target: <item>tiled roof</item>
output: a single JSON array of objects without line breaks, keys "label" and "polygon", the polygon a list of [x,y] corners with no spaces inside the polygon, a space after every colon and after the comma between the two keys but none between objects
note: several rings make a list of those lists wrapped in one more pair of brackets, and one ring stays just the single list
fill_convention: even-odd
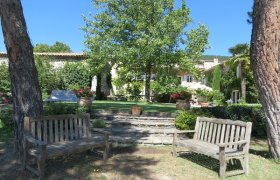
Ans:
[{"label": "tiled roof", "polygon": [[[64,58],[64,57],[67,58],[84,58],[87,56],[83,53],[40,53],[34,52],[34,55],[43,56],[53,57]],[[7,53],[5,52],[0,52],[0,57],[7,57]]]}]

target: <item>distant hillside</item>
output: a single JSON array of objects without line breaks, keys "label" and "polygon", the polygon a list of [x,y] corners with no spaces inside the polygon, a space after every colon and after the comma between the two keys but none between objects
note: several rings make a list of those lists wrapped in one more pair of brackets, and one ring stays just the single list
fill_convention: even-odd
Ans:
[{"label": "distant hillside", "polygon": [[229,59],[231,57],[227,56],[223,56],[211,55],[201,55],[203,56],[199,59],[204,60],[213,60],[214,58],[218,58],[220,62],[221,61],[225,61]]}]

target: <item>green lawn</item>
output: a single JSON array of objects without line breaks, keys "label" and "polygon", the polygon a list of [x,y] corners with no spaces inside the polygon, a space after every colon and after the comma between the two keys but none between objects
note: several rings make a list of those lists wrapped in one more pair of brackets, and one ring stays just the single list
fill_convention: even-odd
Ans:
[{"label": "green lawn", "polygon": [[[102,101],[96,100],[98,101],[93,101],[92,108],[95,109],[113,110],[130,111],[131,108],[134,104],[135,106],[135,102],[123,101]],[[140,102],[136,104],[138,105],[142,107],[144,112],[158,112],[175,113],[176,111],[176,109],[175,104],[157,103],[152,103]]]}]

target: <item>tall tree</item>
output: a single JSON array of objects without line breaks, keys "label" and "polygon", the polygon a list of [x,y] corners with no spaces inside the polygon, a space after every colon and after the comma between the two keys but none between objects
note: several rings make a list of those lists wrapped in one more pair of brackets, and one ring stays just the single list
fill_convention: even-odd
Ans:
[{"label": "tall tree", "polygon": [[11,81],[11,89],[13,97],[14,120],[15,124],[15,146],[17,151],[22,152],[23,142],[23,124],[24,116],[38,116],[42,114],[43,109],[40,90],[37,75],[33,54],[33,48],[28,35],[22,7],[20,0],[0,0],[0,12],[2,29],[9,60],[9,70]]},{"label": "tall tree", "polygon": [[246,44],[238,44],[233,47],[230,48],[229,51],[232,55],[232,56],[228,62],[227,63],[227,64],[234,65],[238,65],[240,76],[241,86],[240,84],[241,92],[241,96],[246,102],[246,72],[250,67],[250,60],[249,49],[250,49],[249,45],[245,43]]},{"label": "tall tree", "polygon": [[[208,32],[206,27],[202,25],[199,28],[186,32],[185,28],[190,21],[189,10],[183,0],[181,8],[174,9],[174,0],[142,0],[138,1],[124,0],[109,0],[105,1],[95,0],[95,5],[102,8],[101,12],[91,19],[85,18],[86,25],[84,29],[87,35],[85,43],[90,52],[91,58],[97,72],[108,64],[112,65],[117,64],[118,67],[126,68],[135,75],[135,79],[145,79],[145,96],[148,101],[150,98],[150,82],[153,74],[158,75],[158,70],[164,68],[168,69],[173,68],[177,65],[190,71],[190,60],[197,60],[204,50],[207,43]],[[169,72],[168,70],[160,72]]]},{"label": "tall tree", "polygon": [[280,81],[280,71],[279,67],[280,53],[280,38],[279,34],[280,30],[280,0],[255,0],[253,10],[253,27],[251,41],[251,50],[250,54],[251,58],[251,65],[256,82],[259,92],[261,100],[262,105],[265,113],[266,119],[266,124],[268,139],[268,143],[272,154],[275,159],[280,159],[280,87],[279,89]]},{"label": "tall tree", "polygon": [[212,89],[215,90],[220,91],[221,75],[221,68],[220,66],[216,66],[213,71],[213,76],[212,85]]}]

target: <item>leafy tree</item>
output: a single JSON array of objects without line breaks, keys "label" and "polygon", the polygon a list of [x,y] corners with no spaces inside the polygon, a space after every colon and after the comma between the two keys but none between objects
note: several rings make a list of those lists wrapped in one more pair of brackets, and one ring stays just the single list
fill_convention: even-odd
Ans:
[{"label": "leafy tree", "polygon": [[280,48],[280,38],[279,34],[280,30],[280,21],[279,0],[254,0],[253,17],[253,26],[251,42],[251,49],[250,56],[252,69],[259,93],[263,109],[264,109],[266,120],[266,125],[268,138],[268,142],[270,151],[275,159],[280,159],[280,116],[279,112],[280,108],[280,91],[279,87],[280,81],[279,60]]},{"label": "leafy tree", "polygon": [[34,52],[52,52],[50,50],[50,46],[46,44],[44,44],[38,43],[40,44],[36,44],[33,49]]},{"label": "leafy tree", "polygon": [[36,52],[72,52],[70,47],[67,45],[61,42],[57,41],[56,40],[55,44],[54,44],[50,46],[46,44],[42,43],[36,44],[33,49],[35,53]]},{"label": "leafy tree", "polygon": [[50,46],[50,52],[72,52],[69,46],[61,42],[56,41],[54,45]]},{"label": "leafy tree", "polygon": [[94,3],[97,8],[101,8],[100,13],[91,18],[84,18],[86,25],[83,29],[86,33],[86,37],[85,44],[88,49],[94,73],[98,73],[102,68],[108,64],[123,68],[128,70],[135,75],[134,79],[141,79],[145,80],[145,96],[148,101],[150,98],[150,82],[154,73],[155,81],[160,80],[160,76],[166,72],[165,76],[169,75],[166,71],[158,69],[175,69],[176,66],[189,71],[195,71],[194,63],[201,55],[207,43],[208,32],[206,27],[202,25],[186,33],[185,28],[191,20],[189,16],[189,10],[183,0],[181,8],[174,9],[174,0],[161,0],[155,1],[151,0],[145,1],[139,1],[121,0],[123,1],[111,0],[105,1],[95,0]]},{"label": "leafy tree", "polygon": [[221,74],[221,70],[220,66],[216,66],[214,69],[213,74],[212,85],[212,89],[215,90],[220,91]]},{"label": "leafy tree", "polygon": [[39,82],[37,77],[37,73],[34,61],[33,48],[28,35],[22,7],[20,0],[0,0],[0,13],[2,29],[4,37],[6,47],[9,59],[9,70],[11,82],[11,90],[13,98],[13,106],[14,114],[13,118],[15,125],[14,133],[15,135],[15,148],[22,156],[23,150],[23,125],[24,117],[27,116],[34,117],[42,115],[43,111],[43,105],[39,86]]}]

